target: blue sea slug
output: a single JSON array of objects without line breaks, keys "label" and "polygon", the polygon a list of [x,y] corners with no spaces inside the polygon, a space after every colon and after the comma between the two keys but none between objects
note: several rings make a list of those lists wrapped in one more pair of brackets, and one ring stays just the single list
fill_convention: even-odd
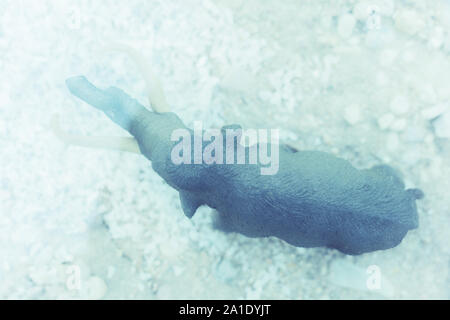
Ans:
[{"label": "blue sea slug", "polygon": [[[353,255],[396,247],[409,231],[418,227],[416,200],[424,197],[420,189],[406,189],[401,179],[392,168],[386,165],[379,165],[369,169],[358,170],[347,161],[327,153],[315,151],[299,151],[284,145],[279,146],[277,173],[270,175],[261,174],[261,164],[223,164],[202,162],[198,164],[175,164],[171,158],[171,153],[177,142],[170,139],[174,131],[181,129],[192,132],[176,114],[157,109],[158,105],[166,106],[165,102],[153,102],[155,113],[149,110],[118,88],[99,89],[90,83],[84,76],[70,78],[66,82],[69,90],[76,96],[103,112],[112,120],[130,133],[135,139],[127,138],[111,143],[102,140],[94,141],[94,145],[104,145],[113,148],[141,153],[152,162],[152,167],[168,184],[179,192],[182,208],[186,216],[191,218],[199,206],[206,205],[218,211],[216,226],[226,231],[237,232],[249,237],[264,237],[275,236],[295,246],[304,247],[326,247],[336,249],[346,254]],[[82,139],[60,133],[68,142],[83,145]],[[239,126],[230,126],[222,129],[234,128],[239,132]]]}]

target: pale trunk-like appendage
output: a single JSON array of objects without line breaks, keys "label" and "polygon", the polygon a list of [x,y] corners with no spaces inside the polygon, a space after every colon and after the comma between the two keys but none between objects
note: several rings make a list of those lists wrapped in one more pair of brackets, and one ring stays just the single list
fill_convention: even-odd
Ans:
[{"label": "pale trunk-like appendage", "polygon": [[[84,147],[106,149],[119,151],[123,151],[141,154],[137,141],[132,137],[119,137],[105,136],[101,137],[87,136],[73,134],[69,134],[63,131],[60,126],[58,117],[55,116],[52,120],[52,129],[55,135],[67,144],[80,146]],[[146,83],[150,105],[154,111],[160,113],[165,112],[169,112],[170,110],[160,83],[159,79],[155,76],[145,58],[136,50],[123,44],[114,43],[105,47],[109,50],[115,50],[122,51],[130,55],[137,65],[142,74]]]}]

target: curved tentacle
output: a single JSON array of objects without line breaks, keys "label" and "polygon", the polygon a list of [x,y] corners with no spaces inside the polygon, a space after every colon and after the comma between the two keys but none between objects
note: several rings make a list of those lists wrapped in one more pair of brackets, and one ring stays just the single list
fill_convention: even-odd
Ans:
[{"label": "curved tentacle", "polygon": [[123,137],[101,136],[87,136],[75,134],[70,134],[63,131],[60,125],[59,117],[55,115],[52,119],[51,124],[52,130],[56,136],[62,140],[65,144],[100,149],[107,149],[112,150],[129,152],[139,154],[141,154],[139,147],[136,140],[132,137]]},{"label": "curved tentacle", "polygon": [[[52,120],[52,129],[55,135],[69,145],[74,145],[93,148],[98,148],[137,153],[141,153],[137,141],[132,137],[117,137],[105,136],[101,137],[95,136],[88,136],[69,134],[63,131],[59,123],[59,119],[55,116]],[[117,43],[113,43],[105,47],[108,49],[120,51],[128,53],[138,66],[143,76],[146,83],[150,105],[155,112],[161,113],[171,111],[167,102],[159,79],[155,76],[145,58],[136,50],[131,47]],[[90,103],[112,103],[112,101],[108,101],[108,96],[102,92],[93,90]]]},{"label": "curved tentacle", "polygon": [[113,43],[106,46],[106,49],[113,50],[121,51],[127,53],[134,61],[137,65],[146,83],[148,94],[149,101],[151,106],[154,111],[160,113],[165,112],[169,112],[170,108],[167,103],[166,98],[159,79],[153,72],[149,64],[145,58],[138,51],[133,48],[129,46],[118,43]]}]

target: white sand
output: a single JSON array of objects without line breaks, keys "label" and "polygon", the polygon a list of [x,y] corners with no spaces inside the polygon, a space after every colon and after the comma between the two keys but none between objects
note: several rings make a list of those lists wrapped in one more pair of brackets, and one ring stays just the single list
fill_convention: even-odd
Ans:
[{"label": "white sand", "polygon": [[[0,253],[0,298],[43,299],[86,298],[167,298],[249,298],[288,299],[449,298],[450,216],[450,146],[448,130],[450,103],[450,0],[415,0],[406,5],[392,0],[352,1],[270,1],[244,0],[122,1],[0,0]],[[202,207],[191,221],[183,216],[177,194],[153,172],[148,161],[137,155],[64,146],[48,129],[52,115],[60,113],[63,127],[67,132],[97,135],[122,135],[126,134],[100,113],[69,94],[63,81],[69,76],[82,74],[101,87],[117,85],[146,104],[145,84],[133,62],[124,54],[103,52],[101,45],[111,40],[126,42],[142,52],[149,60],[160,77],[170,105],[188,125],[200,119],[206,127],[235,122],[248,127],[280,128],[283,140],[303,149],[317,149],[337,154],[361,168],[384,162],[402,171],[408,187],[422,187],[427,197],[419,202],[420,228],[410,232],[397,248],[350,258],[332,250],[294,248],[277,239],[249,239],[237,234],[224,234],[211,228],[212,209]],[[370,290],[359,282],[369,266],[375,264],[389,285],[389,290]]]}]

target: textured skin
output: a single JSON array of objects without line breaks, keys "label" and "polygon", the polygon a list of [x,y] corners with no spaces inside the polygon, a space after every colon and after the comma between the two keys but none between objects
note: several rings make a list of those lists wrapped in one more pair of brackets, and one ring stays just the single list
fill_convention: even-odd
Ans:
[{"label": "textured skin", "polygon": [[415,200],[424,196],[419,189],[405,189],[403,182],[389,166],[383,165],[366,170],[357,170],[347,161],[326,153],[313,151],[296,151],[286,147],[279,147],[279,171],[274,175],[260,175],[260,165],[250,164],[231,165],[227,164],[188,164],[174,165],[170,158],[172,147],[177,143],[170,141],[172,130],[180,128],[187,128],[174,113],[157,113],[151,112],[116,87],[103,91],[91,85],[83,76],[67,79],[67,85],[72,93],[104,112],[114,121],[132,134],[138,142],[141,152],[150,160],[155,171],[171,186],[179,191],[183,211],[190,219],[201,204],[218,210],[217,226],[226,231],[238,232],[249,237],[260,237],[275,236],[295,246],[306,247],[329,247],[351,255],[391,248],[399,244],[408,231],[418,227],[418,218]]}]

